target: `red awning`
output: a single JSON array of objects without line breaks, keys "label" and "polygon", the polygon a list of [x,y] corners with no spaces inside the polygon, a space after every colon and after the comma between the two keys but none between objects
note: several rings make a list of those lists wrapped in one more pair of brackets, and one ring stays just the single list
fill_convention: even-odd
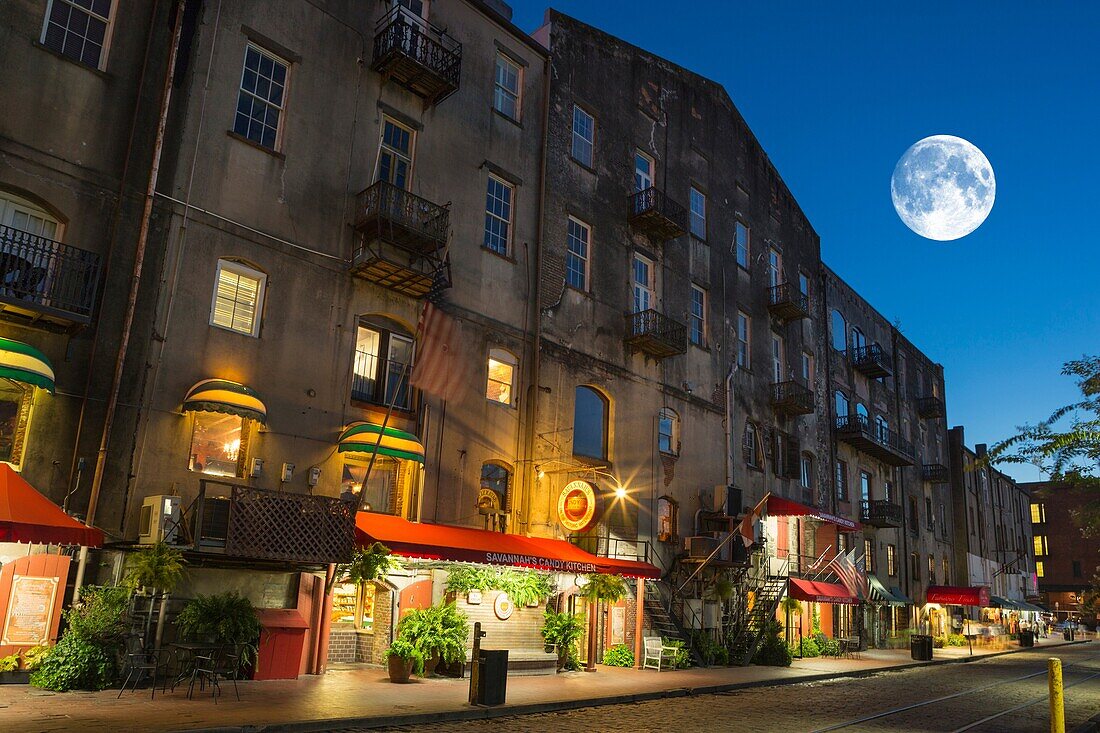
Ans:
[{"label": "red awning", "polygon": [[378,541],[385,545],[396,555],[416,559],[465,562],[522,567],[556,572],[616,574],[629,577],[660,578],[660,570],[649,563],[595,556],[565,541],[553,539],[528,537],[470,528],[412,522],[390,515],[360,511],[356,517],[357,543],[362,546]]},{"label": "red awning", "polygon": [[931,586],[927,589],[926,598],[926,603],[935,603],[945,605],[957,605],[987,607],[991,605],[990,588],[985,586],[971,587],[943,586]]},{"label": "red awning", "polygon": [[100,530],[87,526],[65,514],[62,509],[36,490],[6,463],[0,463],[0,542],[20,542],[40,544],[75,545],[98,547],[103,544],[103,534]]},{"label": "red awning", "polygon": [[847,518],[825,512],[817,508],[807,506],[788,499],[772,495],[768,495],[765,514],[769,516],[806,516],[837,525],[843,531],[858,531],[860,527],[859,523]]},{"label": "red awning", "polygon": [[841,585],[795,578],[790,578],[789,595],[796,599],[811,602],[836,604],[857,605],[860,601]]}]

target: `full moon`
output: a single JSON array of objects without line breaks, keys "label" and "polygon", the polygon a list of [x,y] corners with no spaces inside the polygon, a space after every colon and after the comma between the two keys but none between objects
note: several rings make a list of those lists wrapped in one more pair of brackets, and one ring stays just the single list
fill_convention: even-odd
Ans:
[{"label": "full moon", "polygon": [[948,135],[936,135],[919,140],[907,150],[897,163],[891,179],[891,193],[894,206],[900,218],[916,234],[936,241],[951,241],[968,235],[983,223],[993,207],[996,187],[994,173],[988,160],[981,150],[965,139]]}]

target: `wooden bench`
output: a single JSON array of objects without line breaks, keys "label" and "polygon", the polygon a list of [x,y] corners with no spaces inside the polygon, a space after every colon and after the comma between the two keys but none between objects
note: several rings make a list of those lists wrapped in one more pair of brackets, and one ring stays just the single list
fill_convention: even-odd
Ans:
[{"label": "wooden bench", "polygon": [[644,652],[643,669],[648,668],[656,669],[659,673],[664,665],[673,663],[679,650],[678,647],[664,645],[662,637],[643,637],[644,647]]}]

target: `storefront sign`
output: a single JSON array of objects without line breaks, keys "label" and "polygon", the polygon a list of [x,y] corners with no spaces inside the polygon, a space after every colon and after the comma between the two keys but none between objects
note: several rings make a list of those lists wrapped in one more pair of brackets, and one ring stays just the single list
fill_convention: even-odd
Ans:
[{"label": "storefront sign", "polygon": [[623,606],[614,606],[610,608],[611,618],[610,644],[616,645],[625,643],[625,616],[626,608]]},{"label": "storefront sign", "polygon": [[515,608],[515,605],[506,592],[500,592],[497,596],[494,602],[494,612],[497,618],[501,620],[506,620],[510,618]]},{"label": "storefront sign", "polygon": [[596,508],[596,497],[593,487],[588,481],[577,480],[571,482],[564,487],[559,495],[557,506],[559,521],[566,530],[573,532],[583,531],[590,526],[595,516]]},{"label": "storefront sign", "polygon": [[58,577],[38,577],[17,575],[13,577],[8,608],[6,612],[3,633],[0,639],[0,645],[35,646],[48,643],[58,585]]},{"label": "storefront sign", "polygon": [[951,586],[930,586],[927,591],[926,598],[926,603],[935,603],[943,605],[957,605],[986,607],[990,606],[990,590],[988,586],[963,587]]}]

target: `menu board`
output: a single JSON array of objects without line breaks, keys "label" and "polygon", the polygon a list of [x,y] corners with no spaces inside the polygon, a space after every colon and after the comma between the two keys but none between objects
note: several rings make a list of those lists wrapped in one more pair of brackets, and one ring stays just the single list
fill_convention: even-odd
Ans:
[{"label": "menu board", "polygon": [[58,585],[58,577],[39,577],[14,575],[12,583],[9,603],[5,613],[3,633],[0,639],[0,645],[25,646],[34,646],[48,643]]}]

